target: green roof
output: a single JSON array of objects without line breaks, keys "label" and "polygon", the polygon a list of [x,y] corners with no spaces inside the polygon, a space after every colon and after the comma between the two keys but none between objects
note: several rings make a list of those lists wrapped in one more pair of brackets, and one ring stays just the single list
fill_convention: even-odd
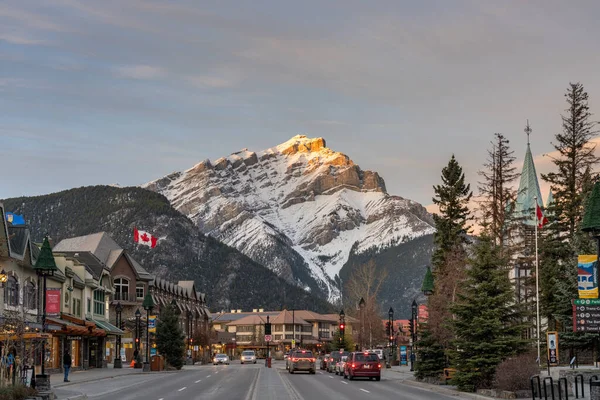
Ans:
[{"label": "green roof", "polygon": [[52,252],[47,236],[46,236],[42,245],[40,252],[33,268],[37,272],[44,274],[52,274],[58,270]]},{"label": "green roof", "polygon": [[533,226],[536,222],[534,214],[536,201],[535,202],[535,197],[537,197],[537,203],[543,208],[542,198],[536,171],[529,143],[528,142],[527,147],[522,171],[517,195],[515,211],[515,216],[523,219],[524,224]]},{"label": "green roof", "polygon": [[432,273],[430,268],[428,265],[426,272],[423,282],[421,290],[424,294],[428,295],[433,293],[434,287],[434,281]]},{"label": "green roof", "polygon": [[147,293],[145,297],[142,304],[142,307],[146,310],[154,308],[155,304],[150,293]]},{"label": "green roof", "polygon": [[596,182],[594,186],[589,200],[583,217],[582,226],[582,230],[586,232],[592,232],[596,231],[600,232],[600,182]]}]

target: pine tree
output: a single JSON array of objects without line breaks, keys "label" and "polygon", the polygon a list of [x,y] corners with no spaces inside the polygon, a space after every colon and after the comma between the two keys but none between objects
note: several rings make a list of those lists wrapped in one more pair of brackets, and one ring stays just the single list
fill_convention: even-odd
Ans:
[{"label": "pine tree", "polygon": [[434,292],[428,299],[430,329],[436,340],[444,347],[448,345],[452,335],[451,331],[447,328],[446,321],[450,318],[449,305],[455,300],[458,288],[463,276],[467,257],[464,245],[467,241],[468,223],[470,216],[468,204],[472,196],[470,185],[465,183],[465,174],[453,155],[441,174],[442,184],[434,186],[435,196],[432,201],[439,207],[439,214],[434,214],[434,218],[436,229],[434,240],[436,248],[432,257],[434,280]]},{"label": "pine tree", "polygon": [[341,334],[340,336],[340,330],[338,329],[335,334],[333,339],[331,343],[331,348],[334,352],[336,350],[355,351],[355,344],[351,336],[347,332],[340,341]]},{"label": "pine tree", "polygon": [[433,336],[429,328],[428,323],[419,325],[419,339],[416,344],[417,354],[415,366],[415,377],[420,380],[428,378],[433,378],[437,380],[442,375],[447,363],[444,348]]},{"label": "pine tree", "polygon": [[510,150],[509,141],[501,133],[496,133],[494,142],[492,142],[492,149],[488,151],[488,160],[484,165],[484,169],[478,172],[483,180],[479,184],[479,192],[482,199],[479,203],[483,221],[487,224],[489,234],[497,245],[504,249],[505,240],[508,235],[507,229],[511,226],[512,206],[516,198],[516,190],[511,184],[519,176],[514,165],[515,158],[514,151]]},{"label": "pine tree", "polygon": [[158,351],[165,356],[167,363],[171,366],[179,370],[183,365],[183,359],[185,351],[185,338],[179,323],[179,319],[174,306],[169,304],[161,310],[160,318],[157,324],[156,331],[156,342]]},{"label": "pine tree", "polygon": [[595,123],[591,119],[588,103],[588,95],[580,83],[571,83],[565,95],[569,107],[562,117],[562,132],[556,134],[554,146],[558,153],[557,157],[551,158],[557,170],[548,174],[542,174],[542,178],[551,184],[551,189],[554,196],[554,202],[548,213],[552,216],[551,223],[543,233],[541,247],[541,291],[543,311],[548,319],[550,328],[562,331],[561,339],[580,342],[583,336],[571,332],[572,321],[571,300],[577,297],[577,255],[594,251],[593,243],[580,230],[586,200],[590,192],[593,168],[600,160],[594,153],[595,146],[589,142],[597,132],[593,128]]},{"label": "pine tree", "polygon": [[456,301],[451,307],[454,317],[451,322],[456,336],[455,343],[456,350],[452,352],[453,365],[457,370],[454,380],[460,390],[474,391],[480,388],[489,388],[492,384],[496,368],[505,358],[524,351],[528,343],[521,338],[523,312],[514,301],[514,292],[506,272],[506,267],[509,261],[507,257],[502,256],[499,246],[494,245],[491,237],[484,234],[474,246],[474,256],[470,263],[471,268],[467,272],[468,277]]}]

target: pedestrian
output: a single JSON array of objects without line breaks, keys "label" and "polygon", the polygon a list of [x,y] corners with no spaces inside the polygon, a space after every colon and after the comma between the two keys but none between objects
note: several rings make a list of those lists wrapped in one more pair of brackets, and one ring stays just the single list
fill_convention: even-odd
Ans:
[{"label": "pedestrian", "polygon": [[65,351],[64,357],[63,357],[64,377],[64,382],[70,382],[68,379],[69,372],[72,364],[72,360],[70,355],[68,351]]}]

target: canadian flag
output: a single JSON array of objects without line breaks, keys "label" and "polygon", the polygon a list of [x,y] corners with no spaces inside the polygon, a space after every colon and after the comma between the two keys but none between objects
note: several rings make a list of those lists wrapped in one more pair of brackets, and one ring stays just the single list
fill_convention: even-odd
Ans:
[{"label": "canadian flag", "polygon": [[158,237],[154,236],[151,234],[145,231],[139,230],[135,227],[134,228],[134,242],[154,248],[156,247],[158,241]]},{"label": "canadian flag", "polygon": [[537,203],[536,201],[536,216],[538,227],[538,228],[542,229],[544,225],[548,223],[548,220],[544,215],[541,209]]}]

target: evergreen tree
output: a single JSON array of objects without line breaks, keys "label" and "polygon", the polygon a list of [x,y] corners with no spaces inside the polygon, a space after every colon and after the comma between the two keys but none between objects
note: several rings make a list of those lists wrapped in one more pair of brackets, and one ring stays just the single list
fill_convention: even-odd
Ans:
[{"label": "evergreen tree", "polygon": [[577,254],[594,252],[594,246],[587,236],[580,231],[586,200],[591,189],[593,177],[593,168],[600,160],[594,153],[595,146],[589,142],[596,134],[588,104],[588,95],[580,83],[571,83],[565,95],[569,107],[562,117],[562,132],[556,134],[554,146],[559,155],[552,159],[557,171],[546,174],[542,174],[542,178],[551,184],[554,202],[547,213],[552,216],[550,226],[543,229],[541,248],[541,291],[543,311],[549,322],[549,328],[561,331],[561,339],[579,343],[584,339],[584,335],[572,333],[572,315],[571,300],[577,297]]},{"label": "evergreen tree", "polygon": [[516,196],[516,190],[511,184],[520,175],[516,172],[514,151],[510,150],[509,141],[501,133],[496,133],[494,142],[492,142],[492,149],[488,151],[488,158],[483,170],[478,172],[483,181],[479,183],[480,203],[480,208],[483,220],[487,226],[489,234],[497,245],[504,249],[504,245],[509,233],[507,229],[511,226],[510,222],[512,218],[512,209]]},{"label": "evergreen tree", "polygon": [[173,305],[170,304],[161,309],[160,318],[157,324],[156,331],[156,342],[158,351],[165,356],[167,363],[171,366],[179,370],[183,365],[183,359],[185,352],[185,337],[179,323],[179,318]]},{"label": "evergreen tree", "polygon": [[341,338],[340,330],[338,329],[335,334],[332,342],[331,343],[331,350],[334,351],[338,350],[353,351],[355,350],[355,344],[352,338],[352,336],[347,333]]},{"label": "evergreen tree", "polygon": [[467,241],[468,223],[470,216],[468,204],[472,196],[470,185],[465,183],[465,174],[453,155],[441,174],[442,184],[434,186],[435,196],[432,201],[439,207],[439,214],[434,214],[436,229],[434,236],[435,250],[432,257],[434,281],[434,292],[428,299],[430,328],[433,336],[444,348],[448,345],[453,333],[448,329],[446,322],[450,317],[449,306],[455,299],[458,288],[463,276],[467,257],[464,245]]},{"label": "evergreen tree", "polygon": [[523,352],[527,346],[527,342],[521,338],[523,312],[514,301],[514,292],[506,272],[509,259],[501,254],[501,250],[488,235],[483,235],[474,246],[474,255],[470,263],[471,268],[467,272],[467,279],[462,290],[458,295],[458,300],[451,307],[454,317],[451,323],[454,329],[456,350],[452,352],[452,361],[457,370],[454,380],[460,390],[470,391],[491,387],[497,365],[509,356]]},{"label": "evergreen tree", "polygon": [[419,339],[416,344],[417,354],[415,366],[415,377],[420,380],[431,378],[438,379],[442,375],[447,363],[444,348],[434,337],[431,332],[427,323],[419,325]]}]

